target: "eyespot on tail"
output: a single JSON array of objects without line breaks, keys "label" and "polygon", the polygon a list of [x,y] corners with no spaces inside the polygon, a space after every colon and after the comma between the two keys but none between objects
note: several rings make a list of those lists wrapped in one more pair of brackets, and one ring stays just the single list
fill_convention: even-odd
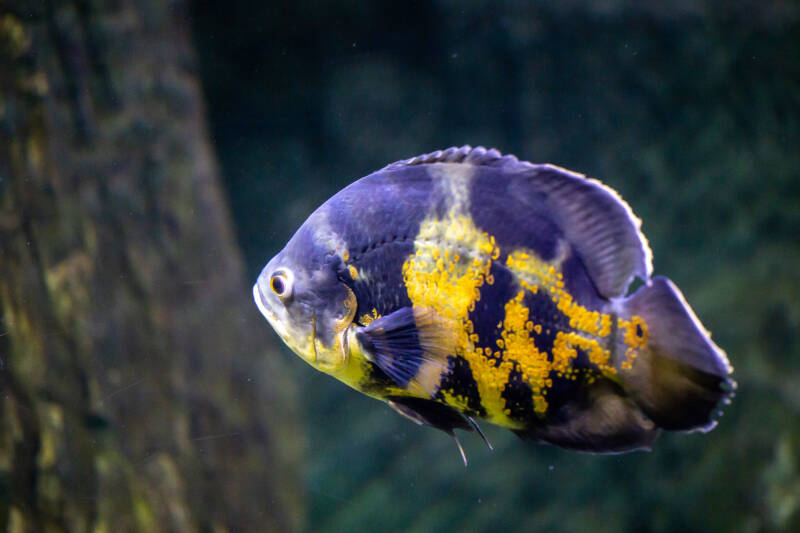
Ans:
[{"label": "eyespot on tail", "polygon": [[720,402],[728,402],[737,386],[730,376],[733,370],[724,351],[714,343],[676,286],[667,278],[655,276],[650,284],[642,287],[631,297],[623,302],[624,310],[620,314],[616,364],[624,388],[647,416],[663,429],[689,431],[710,431],[716,424],[715,415]]}]

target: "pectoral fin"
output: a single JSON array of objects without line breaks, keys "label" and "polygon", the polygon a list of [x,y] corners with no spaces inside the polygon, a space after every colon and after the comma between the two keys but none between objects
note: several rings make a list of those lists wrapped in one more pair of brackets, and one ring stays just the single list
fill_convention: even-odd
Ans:
[{"label": "pectoral fin", "polygon": [[452,324],[436,315],[434,311],[425,308],[413,307],[405,307],[374,321],[367,326],[356,330],[356,337],[367,358],[376,365],[399,386],[412,392],[433,397],[438,387],[442,374],[448,370],[448,356],[455,351],[455,330]]}]

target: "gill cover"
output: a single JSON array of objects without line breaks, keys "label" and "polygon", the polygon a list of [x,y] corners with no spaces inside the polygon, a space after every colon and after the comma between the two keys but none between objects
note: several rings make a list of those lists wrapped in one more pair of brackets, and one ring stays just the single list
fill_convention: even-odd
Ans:
[{"label": "gill cover", "polygon": [[353,291],[336,272],[334,268],[324,268],[312,275],[310,287],[314,294],[314,300],[311,304],[313,310],[312,321],[314,352],[314,361],[322,370],[333,370],[346,363],[348,352],[347,329],[353,323],[357,308],[357,300]]}]

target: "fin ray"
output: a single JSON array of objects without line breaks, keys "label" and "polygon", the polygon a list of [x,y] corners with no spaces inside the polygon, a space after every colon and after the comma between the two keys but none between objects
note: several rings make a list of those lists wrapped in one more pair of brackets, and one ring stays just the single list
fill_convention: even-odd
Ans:
[{"label": "fin ray", "polygon": [[572,247],[577,251],[599,293],[606,298],[618,297],[624,294],[633,278],[637,276],[648,281],[652,272],[652,254],[646,239],[640,230],[641,222],[633,213],[630,207],[616,191],[598,181],[553,165],[535,165],[526,187],[517,192],[522,195],[527,187],[547,195],[546,203],[553,209],[554,215]]},{"label": "fin ray", "polygon": [[[736,384],[729,376],[732,369],[725,354],[712,340],[684,299],[678,288],[665,277],[655,277],[650,285],[643,286],[631,297],[622,303],[628,315],[640,317],[647,329],[646,343],[634,351],[635,358],[630,369],[621,369],[620,374],[624,388],[636,401],[647,415],[662,428],[676,430],[710,430],[716,423],[713,417],[718,404],[731,396]],[[617,358],[622,359],[627,348],[623,343]]]},{"label": "fin ray", "polygon": [[448,357],[454,350],[455,342],[455,328],[437,315],[432,309],[419,307],[404,307],[386,316],[379,318],[356,332],[356,337],[370,360],[400,386],[412,392],[423,392],[433,398],[442,375],[447,372],[449,366]]},{"label": "fin ray", "polygon": [[483,440],[486,445],[490,451],[494,450],[493,446],[484,434],[475,420],[471,417],[467,416],[466,418],[470,424]]}]

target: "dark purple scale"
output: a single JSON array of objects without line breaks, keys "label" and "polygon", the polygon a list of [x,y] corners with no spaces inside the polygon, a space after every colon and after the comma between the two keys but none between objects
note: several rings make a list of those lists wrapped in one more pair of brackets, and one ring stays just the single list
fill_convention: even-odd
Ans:
[{"label": "dark purple scale", "polygon": [[343,272],[343,277],[353,290],[359,304],[356,318],[372,313],[374,308],[380,315],[386,315],[411,304],[402,281],[401,270],[404,262],[414,251],[414,239],[419,231],[420,224],[429,211],[433,197],[430,177],[423,167],[410,167],[397,170],[376,172],[352,184],[341,191],[328,203],[327,220],[330,227],[347,245],[349,256],[345,266],[352,265],[362,272],[364,276],[352,280],[347,272]]},{"label": "dark purple scale", "polygon": [[506,386],[501,395],[505,402],[506,407],[510,412],[509,416],[514,420],[524,422],[529,424],[538,422],[534,407],[531,387],[522,380],[521,372],[515,369],[510,374]]},{"label": "dark purple scale", "polygon": [[519,289],[516,281],[508,269],[499,263],[493,262],[489,273],[494,277],[494,284],[484,283],[480,290],[481,299],[475,303],[475,309],[468,314],[473,326],[473,332],[479,337],[475,348],[490,348],[493,352],[498,351],[496,342],[501,336],[498,324],[502,326],[505,316],[505,304],[516,295]]},{"label": "dark purple scale", "polygon": [[443,391],[453,391],[453,394],[463,396],[467,401],[467,410],[463,413],[469,416],[477,416],[481,417],[486,415],[486,411],[482,405],[477,383],[475,381],[468,362],[464,358],[459,356],[455,357],[450,356],[448,360],[450,371],[442,380],[441,385],[437,394],[437,399],[444,400]]}]

